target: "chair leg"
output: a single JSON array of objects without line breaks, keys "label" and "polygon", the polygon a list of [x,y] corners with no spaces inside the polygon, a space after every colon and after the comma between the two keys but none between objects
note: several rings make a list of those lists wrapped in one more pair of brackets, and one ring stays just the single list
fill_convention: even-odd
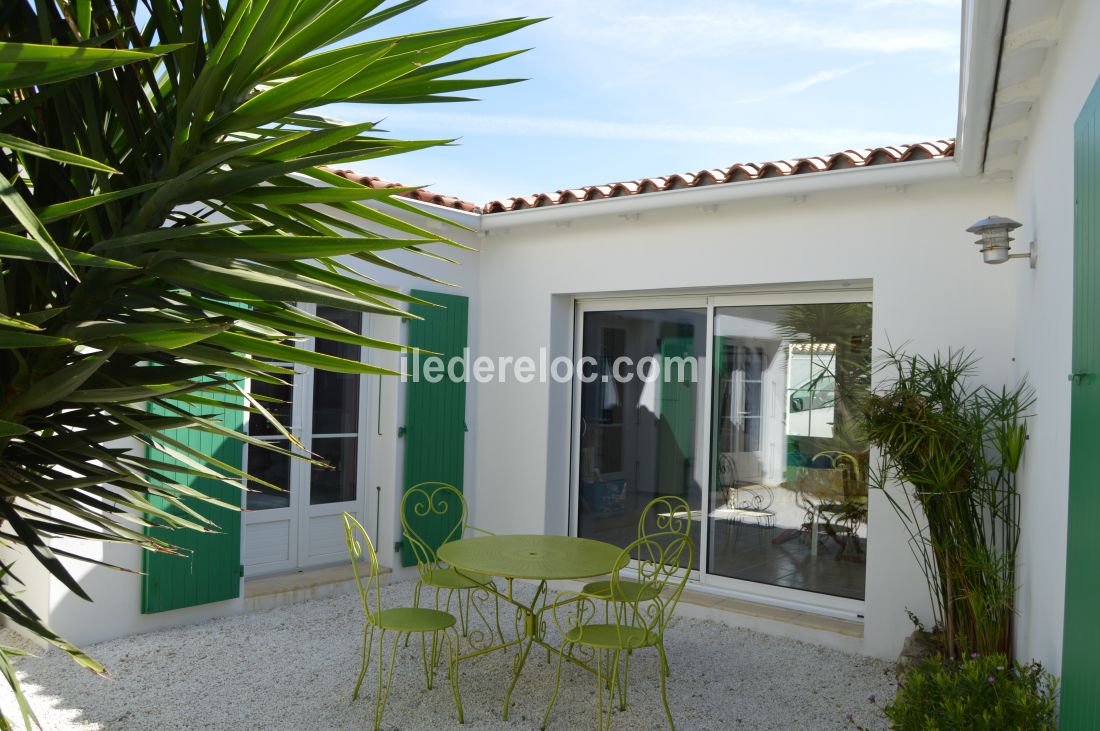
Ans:
[{"label": "chair leg", "polygon": [[[597,680],[598,702],[598,731],[609,731],[611,724],[611,719],[615,703],[615,693],[618,682],[618,669],[619,651],[613,650],[601,650],[596,652],[598,676]],[[606,686],[607,692],[607,706],[605,712],[604,705],[604,690]]]},{"label": "chair leg", "polygon": [[353,701],[357,700],[360,688],[368,668],[373,645],[374,624],[365,624],[364,629],[362,647],[361,669],[357,679],[353,693]]},{"label": "chair leg", "polygon": [[561,672],[563,656],[568,652],[572,652],[572,646],[567,644],[563,644],[558,657],[554,689],[548,706],[544,714],[540,728],[541,731],[545,731],[551,711],[555,704],[557,699],[560,687]]},{"label": "chair leg", "polygon": [[497,632],[502,644],[505,642],[502,628],[500,622],[500,597],[495,593],[496,589],[495,584],[493,584],[495,608],[495,619]]},{"label": "chair leg", "polygon": [[667,662],[664,649],[662,644],[657,644],[657,649],[659,654],[661,671],[660,673],[662,701],[670,729],[675,731],[675,726],[668,701],[667,697],[666,680],[667,673],[662,669],[667,666]]},{"label": "chair leg", "polygon": [[667,676],[671,676],[671,672],[664,649],[663,640],[663,633],[657,638],[657,645],[660,649],[659,654],[662,672]]},{"label": "chair leg", "polygon": [[373,723],[374,731],[378,731],[392,683],[396,653],[401,641],[402,632],[397,632],[391,651],[388,674],[385,670],[384,655],[384,646],[385,630],[383,630],[380,637],[379,648],[378,679],[378,685]]},{"label": "chair leg", "polygon": [[[423,585],[422,580],[418,580],[414,588],[413,599],[413,608],[419,608],[420,596],[421,590]],[[411,639],[411,634],[407,634],[405,640],[405,647],[407,648]]]},{"label": "chair leg", "polygon": [[458,715],[458,720],[460,724],[464,724],[464,713],[460,693],[458,679],[458,669],[459,639],[457,633],[452,626],[449,631],[443,631],[448,647],[449,669],[449,677]]},{"label": "chair leg", "polygon": [[463,636],[467,638],[469,630],[470,622],[471,603],[473,592],[472,588],[465,591],[465,620]]},{"label": "chair leg", "polygon": [[422,666],[425,678],[427,690],[431,691],[433,687],[435,663],[437,656],[437,650],[438,632],[431,633],[432,637],[430,652],[430,656],[427,644],[426,632],[422,632],[418,634],[420,638]]},{"label": "chair leg", "polygon": [[623,653],[623,669],[620,677],[619,690],[619,697],[620,701],[619,706],[619,711],[625,711],[627,706],[627,691],[629,679],[629,662],[632,652],[628,650]]}]

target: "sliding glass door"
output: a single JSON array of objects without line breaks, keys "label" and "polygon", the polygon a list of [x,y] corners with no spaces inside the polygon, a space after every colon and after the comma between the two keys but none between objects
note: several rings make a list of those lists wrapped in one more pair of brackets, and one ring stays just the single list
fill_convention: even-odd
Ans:
[{"label": "sliding glass door", "polygon": [[679,495],[690,504],[702,582],[766,593],[771,586],[862,601],[865,581],[868,447],[858,428],[857,407],[871,384],[871,304],[848,292],[841,295],[800,293],[661,300],[661,306],[623,307],[614,303],[582,303],[578,313],[578,401],[574,421],[574,524],[578,535],[625,545],[637,535],[639,518],[646,504],[658,495]]},{"label": "sliding glass door", "polygon": [[712,507],[710,511],[707,568],[710,574],[857,599],[864,598],[866,538],[868,445],[859,430],[856,407],[870,385],[871,306],[864,303],[716,307],[713,312]]},{"label": "sliding glass door", "polygon": [[[684,498],[694,512],[693,534],[698,541],[703,490],[698,458],[699,426],[704,407],[697,364],[703,361],[706,338],[706,309],[689,308],[590,312],[584,315],[580,380],[579,457],[577,535],[610,542],[624,547],[637,537],[639,519],[645,506],[657,496],[670,495]],[[651,530],[655,530],[659,515],[650,515]]]}]

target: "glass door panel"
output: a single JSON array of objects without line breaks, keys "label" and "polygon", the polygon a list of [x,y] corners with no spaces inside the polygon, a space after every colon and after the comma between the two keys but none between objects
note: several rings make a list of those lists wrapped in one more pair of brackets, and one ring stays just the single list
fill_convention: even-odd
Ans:
[{"label": "glass door panel", "polygon": [[[360,389],[361,376],[336,372],[314,371],[313,389],[312,450],[332,467],[313,466],[310,475],[310,504],[315,505],[354,501],[357,497],[357,459]],[[317,314],[355,333],[362,332],[362,313],[323,306],[318,306]],[[328,340],[318,339],[315,344],[315,352],[357,361],[361,358],[361,348],[356,345]]]},{"label": "glass door panel", "polygon": [[868,446],[857,425],[857,404],[869,389],[871,370],[871,305],[866,303],[715,307],[712,381],[711,490],[707,571],[718,575],[863,600],[866,544]]},{"label": "glass door panel", "polygon": [[699,546],[702,494],[696,456],[699,415],[704,414],[701,364],[705,358],[706,310],[700,308],[584,312],[583,321],[580,400],[577,521],[578,535],[625,546],[637,537],[640,517],[647,503],[659,495],[676,495],[687,500],[693,512],[693,537]]},{"label": "glass door panel", "polygon": [[[285,508],[290,506],[291,458],[254,445],[247,445],[247,457],[248,473],[280,488],[276,489],[255,481],[247,481],[249,491],[246,495],[246,508],[252,511]],[[293,389],[291,385],[270,384],[259,381],[251,381],[250,392],[279,422],[289,429],[294,429],[292,402]],[[249,414],[246,418],[246,427],[248,434],[289,450],[290,444],[270,422],[262,416]]]}]

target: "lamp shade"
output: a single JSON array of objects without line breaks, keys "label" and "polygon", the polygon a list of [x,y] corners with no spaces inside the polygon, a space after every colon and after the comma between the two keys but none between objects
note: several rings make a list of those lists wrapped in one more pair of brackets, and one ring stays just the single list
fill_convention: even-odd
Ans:
[{"label": "lamp shade", "polygon": [[967,231],[980,236],[975,242],[981,249],[985,263],[996,264],[1002,263],[1008,260],[1012,239],[1010,232],[1020,227],[1021,223],[1006,217],[993,215],[979,221],[968,227]]}]

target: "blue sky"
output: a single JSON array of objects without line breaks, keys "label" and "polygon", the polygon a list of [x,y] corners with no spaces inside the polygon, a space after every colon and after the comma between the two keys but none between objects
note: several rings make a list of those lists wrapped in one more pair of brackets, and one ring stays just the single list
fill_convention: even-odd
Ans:
[{"label": "blue sky", "polygon": [[401,139],[459,137],[459,144],[350,166],[359,171],[483,203],[496,198],[750,162],[828,153],[848,148],[895,144],[954,136],[956,118],[959,54],[960,0],[542,0],[434,0],[370,32],[375,37],[517,16],[550,16],[550,20],[476,48],[479,53],[527,47],[534,49],[479,73],[484,76],[529,78],[523,83],[474,92],[482,101],[457,104],[394,106],[338,105],[323,111],[348,121],[385,120],[382,126]]}]

